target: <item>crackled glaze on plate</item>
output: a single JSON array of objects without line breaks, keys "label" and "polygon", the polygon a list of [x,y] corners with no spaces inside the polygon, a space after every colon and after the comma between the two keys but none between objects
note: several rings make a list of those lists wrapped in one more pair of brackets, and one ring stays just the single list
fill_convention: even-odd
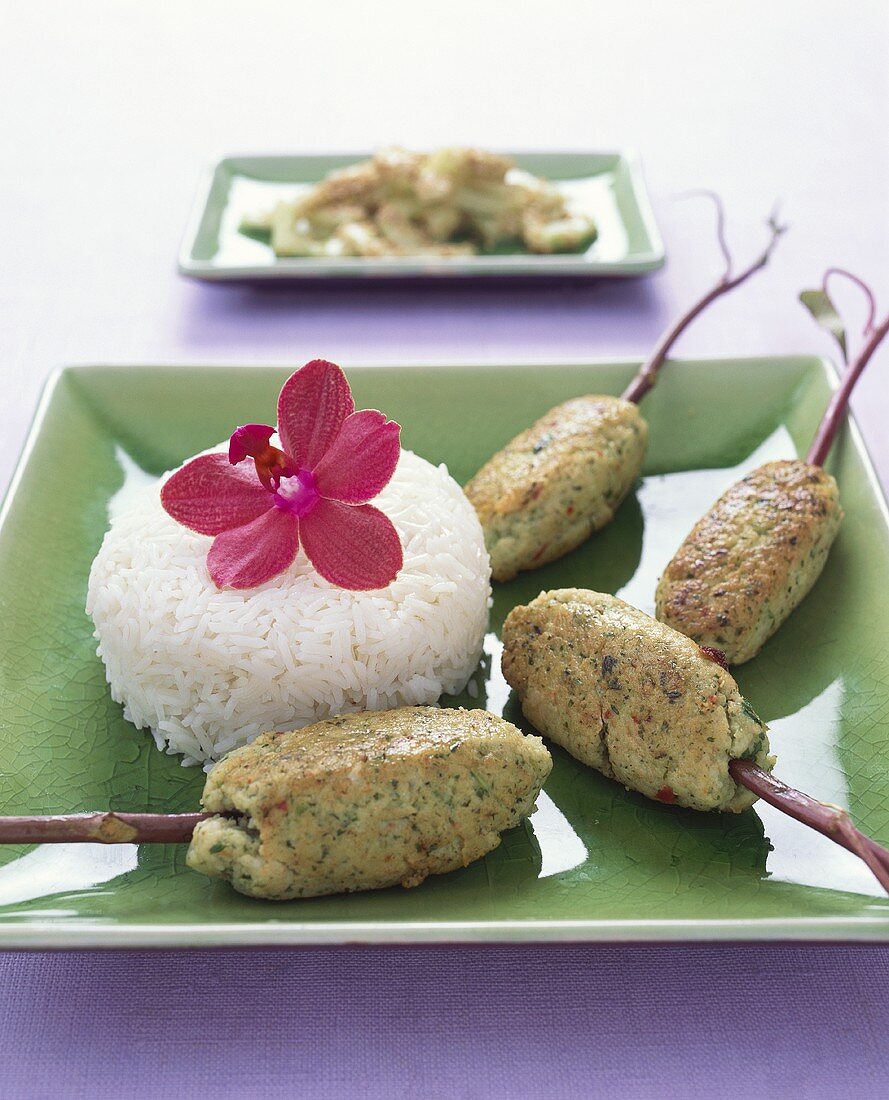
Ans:
[{"label": "crackled glaze on plate", "polygon": [[[254,901],[185,869],[182,846],[50,846],[0,849],[0,945],[38,946],[554,939],[889,938],[889,904],[867,870],[850,854],[762,805],[741,816],[704,815],[655,804],[624,790],[554,749],[555,766],[535,815],[483,861],[418,887],[281,904]],[[0,533],[0,603],[6,636],[0,669],[0,805],[3,813],[47,813],[98,808],[184,810],[197,806],[203,773],[157,751],[149,735],[128,725],[108,694],[83,606],[88,569],[106,528],[109,503],[125,484],[158,473],[225,436],[235,423],[265,419],[286,372],[261,368],[77,368],[61,373],[43,403],[29,448],[6,503]],[[545,588],[579,585],[615,592],[650,612],[657,576],[695,519],[726,486],[759,462],[804,451],[831,388],[829,369],[815,358],[674,364],[642,406],[652,432],[644,478],[611,525],[562,561],[496,588],[485,659],[460,704],[485,706],[521,724],[520,712],[500,674],[498,631],[509,609]],[[864,830],[889,843],[889,667],[884,640],[889,611],[889,542],[883,500],[855,434],[846,431],[829,465],[841,484],[847,519],[816,589],[757,658],[737,671],[742,689],[770,725],[782,779],[849,808]],[[348,370],[358,404],[381,407],[404,425],[404,444],[465,480],[491,452],[553,404],[586,392],[619,393],[632,371],[627,363],[566,366]]]}]

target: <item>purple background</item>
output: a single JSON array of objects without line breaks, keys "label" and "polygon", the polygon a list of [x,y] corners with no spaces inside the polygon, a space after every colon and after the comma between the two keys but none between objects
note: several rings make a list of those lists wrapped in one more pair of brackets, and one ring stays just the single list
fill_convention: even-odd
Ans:
[{"label": "purple background", "polygon": [[[322,5],[198,0],[176,5],[54,0],[6,9],[0,51],[0,489],[9,479],[43,380],[55,365],[80,362],[257,362],[296,365],[319,354],[344,363],[448,358],[478,361],[642,354],[671,316],[708,284],[719,263],[707,206],[670,197],[696,185],[722,192],[739,261],[761,246],[763,218],[777,195],[793,228],[765,275],[701,319],[676,351],[687,355],[830,352],[794,298],[830,264],[848,264],[889,296],[889,148],[885,135],[889,34],[884,0],[841,6],[821,0],[750,0],[742,5],[660,2],[501,4],[464,0],[421,5],[403,0],[373,7],[333,0]],[[877,947],[771,946],[638,946],[0,956],[0,1097],[275,1096],[581,1097],[590,1096],[886,1096],[889,953]],[[366,148],[396,140],[414,147],[460,141],[507,148],[639,148],[670,255],[668,269],[648,281],[526,288],[359,287],[258,290],[190,285],[173,274],[174,259],[200,169],[216,153]],[[855,407],[884,483],[888,480],[886,351],[859,387]],[[854,293],[842,294],[853,320],[864,316]]]}]

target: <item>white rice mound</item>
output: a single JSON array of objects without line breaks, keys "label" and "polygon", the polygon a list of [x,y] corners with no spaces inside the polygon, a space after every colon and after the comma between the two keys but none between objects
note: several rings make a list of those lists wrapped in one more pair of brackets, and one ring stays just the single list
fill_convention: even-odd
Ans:
[{"label": "white rice mound", "polygon": [[342,712],[435,703],[443,693],[461,692],[478,666],[490,605],[490,564],[476,512],[447,470],[404,450],[393,478],[374,503],[394,521],[404,548],[404,567],[388,589],[355,593],[333,587],[314,571],[301,549],[290,570],[260,587],[246,591],[218,590],[207,572],[206,555],[212,540],[183,528],[162,509],[158,490],[164,479],[131,492],[115,514],[90,573],[87,603],[113,700],[123,704],[125,717],[139,728],[150,728],[158,747],[183,756],[183,764],[213,761],[265,731],[294,729]]}]

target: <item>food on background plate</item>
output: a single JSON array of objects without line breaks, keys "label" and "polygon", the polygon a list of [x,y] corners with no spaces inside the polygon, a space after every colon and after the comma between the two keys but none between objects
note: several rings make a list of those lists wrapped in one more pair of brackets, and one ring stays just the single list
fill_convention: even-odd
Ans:
[{"label": "food on background plate", "polygon": [[267,898],[286,899],[388,887],[417,885],[428,876],[464,867],[498,846],[501,833],[532,813],[536,798],[551,768],[551,757],[539,738],[524,735],[507,722],[486,712],[426,707],[344,716],[291,733],[269,733],[224,758],[208,775],[202,801],[205,810],[218,815],[197,824],[186,860],[191,868],[227,880],[240,892]]},{"label": "food on background plate", "polygon": [[739,692],[737,685],[715,655],[614,596],[574,588],[544,592],[528,605],[514,608],[504,623],[502,667],[505,678],[516,691],[527,719],[540,731],[590,767],[653,799],[694,809],[740,812],[752,805],[756,797],[735,782],[728,770],[733,758],[748,758],[770,771],[768,730]]},{"label": "food on background plate", "polygon": [[495,581],[509,581],[519,572],[535,569],[570,552],[613,519],[616,511],[641,474],[647,446],[648,426],[636,405],[652,389],[674,343],[693,320],[711,302],[740,285],[766,265],[784,227],[769,219],[770,242],[758,258],[735,276],[725,240],[722,205],[714,195],[717,207],[719,243],[727,265],[721,277],[663,336],[620,398],[606,395],[578,397],[552,409],[493,456],[466,485],[466,493],[479,515]]},{"label": "food on background plate", "polygon": [[666,567],[656,589],[656,617],[703,645],[723,649],[730,664],[741,664],[753,658],[810,591],[821,574],[843,518],[837,482],[823,467],[855,384],[889,329],[889,316],[875,325],[875,302],[870,290],[847,272],[828,270],[821,290],[804,292],[801,298],[817,319],[836,335],[846,361],[846,339],[841,322],[826,291],[830,274],[848,275],[866,291],[870,306],[863,348],[850,365],[847,360],[845,374],[826,411],[806,460],[773,461],[756,469],[728,489],[694,527]]},{"label": "food on background plate", "polygon": [[268,733],[234,752],[211,770],[204,787],[204,813],[178,814],[94,813],[62,817],[0,818],[0,843],[191,843],[186,862],[195,870],[228,880],[238,891],[256,897],[281,900],[421,883],[426,877],[463,867],[499,846],[500,834],[530,815],[553,761],[538,736],[525,736],[511,724],[487,712],[421,707],[343,716],[296,732]]},{"label": "food on background plate", "polygon": [[274,252],[280,257],[333,257],[466,256],[512,244],[535,253],[575,252],[593,242],[598,232],[592,218],[572,208],[567,198],[555,185],[517,168],[511,157],[469,148],[446,148],[430,153],[411,152],[396,148],[381,151],[369,159],[335,171],[291,201],[280,201],[273,210],[245,218],[240,230],[251,235],[267,235]]},{"label": "food on background plate", "polygon": [[847,811],[788,786],[771,774],[774,760],[769,751],[768,729],[741,695],[720,651],[697,646],[693,641],[611,595],[578,589],[544,592],[527,606],[515,607],[504,622],[502,668],[506,680],[516,691],[527,719],[540,731],[587,765],[654,800],[695,810],[744,811],[759,797],[861,857],[889,894],[889,851],[855,828]]},{"label": "food on background plate", "polygon": [[87,602],[113,698],[124,705],[126,719],[151,731],[159,748],[184,755],[183,763],[210,762],[267,730],[294,729],[344,712],[433,703],[444,693],[459,693],[477,668],[488,618],[490,566],[476,514],[447,470],[400,448],[399,427],[374,410],[355,411],[346,376],[333,364],[314,360],[289,378],[279,397],[277,427],[249,424],[235,431],[226,449],[209,452],[131,496],[113,520],[91,569]]}]

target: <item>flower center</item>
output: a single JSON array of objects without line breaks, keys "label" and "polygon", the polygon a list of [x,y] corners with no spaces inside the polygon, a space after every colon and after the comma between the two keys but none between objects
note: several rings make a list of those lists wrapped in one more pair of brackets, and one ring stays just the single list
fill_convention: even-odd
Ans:
[{"label": "flower center", "polygon": [[283,477],[274,496],[275,506],[297,517],[305,516],[314,508],[320,499],[320,495],[316,489],[314,476],[309,469],[301,469],[295,475]]},{"label": "flower center", "polygon": [[282,477],[291,476],[293,472],[288,457],[284,452],[270,444],[270,439],[275,430],[271,425],[249,424],[238,427],[229,440],[229,463],[236,465],[249,457],[253,459],[257,475],[263,486],[272,493],[276,490]]}]

